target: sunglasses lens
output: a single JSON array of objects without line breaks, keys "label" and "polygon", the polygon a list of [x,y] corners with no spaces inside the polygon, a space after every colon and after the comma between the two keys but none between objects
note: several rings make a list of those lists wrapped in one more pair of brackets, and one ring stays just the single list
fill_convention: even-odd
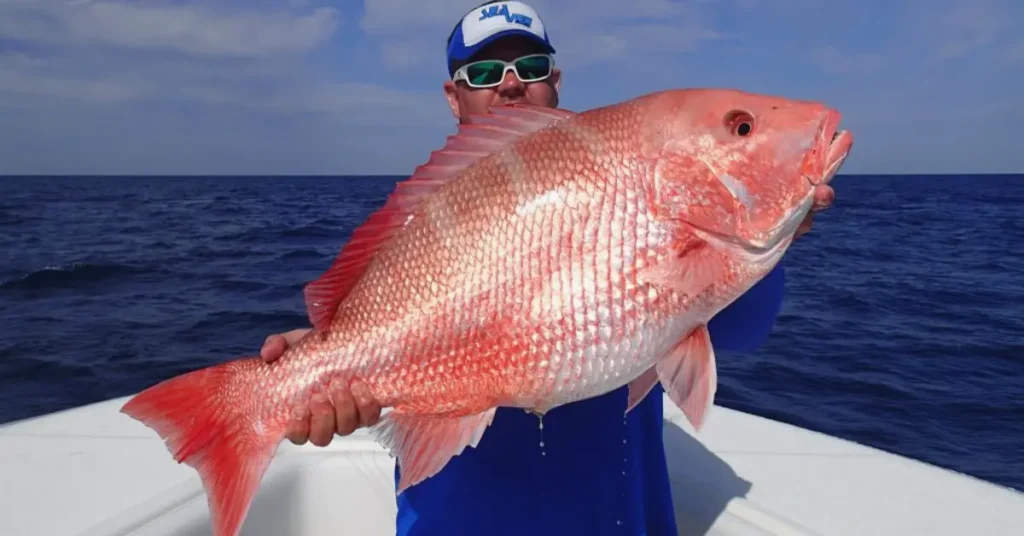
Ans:
[{"label": "sunglasses lens", "polygon": [[551,64],[550,59],[545,56],[533,56],[519,59],[515,65],[520,78],[525,81],[537,80],[550,74]]},{"label": "sunglasses lens", "polygon": [[467,66],[466,72],[469,84],[473,86],[483,86],[497,84],[502,80],[504,64],[498,61],[481,61]]},{"label": "sunglasses lens", "polygon": [[[505,69],[505,63],[494,60],[484,60],[467,65],[465,71],[468,84],[473,87],[490,87],[500,84],[504,77]],[[551,73],[552,63],[550,58],[546,56],[532,56],[518,59],[515,63],[515,69],[520,79],[527,82],[543,79]]]}]

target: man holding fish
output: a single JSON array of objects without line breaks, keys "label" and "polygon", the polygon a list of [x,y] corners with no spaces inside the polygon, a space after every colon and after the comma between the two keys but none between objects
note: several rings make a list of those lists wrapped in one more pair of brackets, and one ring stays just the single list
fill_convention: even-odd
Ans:
[{"label": "man holding fish", "polygon": [[[662,400],[660,388],[645,398],[623,422],[625,387],[603,396],[563,406],[546,414],[542,431],[536,417],[512,408],[501,408],[479,445],[452,459],[445,470],[399,496],[398,534],[455,534],[470,527],[482,534],[499,534],[499,527],[509,534],[676,534],[661,434]],[[491,107],[521,102],[557,108],[561,71],[553,65],[553,49],[541,18],[533,8],[522,2],[489,2],[475,8],[460,21],[447,42],[450,79],[444,82],[444,92],[455,118],[469,124],[472,114],[486,113]],[[709,324],[715,348],[728,351],[753,351],[767,337],[781,303],[783,279],[781,265]],[[329,445],[333,434],[347,435],[360,426],[376,424],[381,409],[360,384],[349,390],[343,384],[330,398],[316,397],[311,406],[311,417],[294,424],[287,437],[297,444]],[[303,329],[269,337],[261,353],[270,362],[309,330]],[[824,209],[832,201],[831,187],[823,186],[815,210]],[[813,212],[802,223],[798,235],[809,231]],[[615,521],[629,522],[630,527],[616,526]]]},{"label": "man holding fish", "polygon": [[[313,327],[267,338],[259,358],[238,360],[173,378],[134,397],[123,410],[157,430],[178,458],[202,474],[218,535],[235,535],[279,440],[318,445],[381,421],[374,433],[397,455],[397,534],[665,535],[677,533],[662,437],[664,392],[699,429],[711,407],[717,383],[714,351],[752,352],[768,336],[781,305],[783,270],[776,264],[794,237],[809,231],[812,212],[829,206],[834,194],[827,184],[848,154],[853,138],[837,130],[839,114],[818,104],[723,90],[675,90],[580,114],[557,109],[560,75],[542,18],[524,2],[488,2],[468,12],[453,30],[447,46],[449,74],[443,90],[461,129],[352,236],[332,268],[305,290]],[[381,420],[381,406],[395,409]]]}]

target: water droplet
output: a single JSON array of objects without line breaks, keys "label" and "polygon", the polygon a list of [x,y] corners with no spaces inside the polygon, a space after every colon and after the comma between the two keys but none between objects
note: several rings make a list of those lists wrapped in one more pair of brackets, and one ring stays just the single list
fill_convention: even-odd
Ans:
[{"label": "water droplet", "polygon": [[620,520],[616,520],[616,525],[618,526],[622,526],[623,522]]},{"label": "water droplet", "polygon": [[538,428],[540,436],[539,445],[541,449],[541,455],[546,457],[546,452],[543,450],[545,445],[544,437],[543,415],[539,413],[535,413],[538,419]]}]

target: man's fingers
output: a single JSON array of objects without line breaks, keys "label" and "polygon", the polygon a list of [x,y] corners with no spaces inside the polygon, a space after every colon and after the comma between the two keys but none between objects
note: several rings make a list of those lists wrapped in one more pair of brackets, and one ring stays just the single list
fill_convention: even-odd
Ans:
[{"label": "man's fingers", "polygon": [[380,418],[381,409],[379,404],[366,385],[357,381],[352,383],[351,390],[355,399],[355,403],[358,409],[359,421],[359,426],[366,427],[372,426],[378,422]]},{"label": "man's fingers", "polygon": [[310,422],[307,416],[302,418],[296,419],[290,425],[286,436],[293,444],[300,445],[304,444],[309,440],[310,432]]},{"label": "man's fingers", "polygon": [[324,447],[330,444],[335,434],[344,436],[351,434],[359,427],[370,427],[380,420],[381,407],[367,386],[360,382],[354,382],[350,388],[343,380],[331,385],[329,398],[326,394],[315,394],[309,403],[309,415],[296,418],[289,427],[286,437],[298,446],[308,441],[317,447]]},{"label": "man's fingers", "polygon": [[814,214],[828,209],[834,201],[835,197],[834,189],[827,185],[820,185],[814,189],[814,198],[811,210],[805,217],[798,227],[795,233],[795,239],[807,234],[812,229]]},{"label": "man's fingers", "polygon": [[307,333],[311,331],[311,328],[300,328],[284,333],[283,336],[286,342],[288,347],[292,346],[299,342]]},{"label": "man's fingers", "polygon": [[339,381],[337,384],[332,386],[332,398],[335,404],[335,428],[334,432],[342,436],[351,434],[359,425],[359,418],[358,411],[355,400],[350,390],[344,381]]},{"label": "man's fingers", "polygon": [[286,340],[280,335],[275,334],[268,337],[265,341],[260,353],[262,359],[267,362],[271,362],[277,359],[285,350],[287,346]]},{"label": "man's fingers", "polygon": [[267,337],[260,351],[261,358],[266,362],[272,362],[279,358],[288,348],[294,345],[304,337],[312,328],[301,328],[281,334],[274,334]]},{"label": "man's fingers", "polygon": [[309,441],[316,446],[323,447],[328,445],[333,438],[335,425],[335,414],[334,409],[326,396],[319,394],[314,396],[310,404],[311,417],[310,422]]},{"label": "man's fingers", "polygon": [[827,185],[817,186],[814,192],[814,201],[812,209],[814,211],[821,211],[827,209],[834,202],[835,196],[834,189]]}]

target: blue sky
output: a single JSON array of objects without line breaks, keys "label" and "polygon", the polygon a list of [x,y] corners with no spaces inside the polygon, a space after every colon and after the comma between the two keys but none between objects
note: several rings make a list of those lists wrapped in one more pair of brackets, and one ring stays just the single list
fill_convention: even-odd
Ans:
[{"label": "blue sky", "polygon": [[[333,2],[310,0],[0,0],[0,173],[219,173],[408,174],[455,129],[443,97],[444,41],[453,24],[477,0],[376,0]],[[839,108],[857,140],[845,173],[1022,172],[1020,126],[1024,121],[1024,5],[1020,0],[630,0],[538,0],[531,2],[545,20],[564,72],[562,105],[580,111],[668,87],[721,86],[821,100]]]}]

